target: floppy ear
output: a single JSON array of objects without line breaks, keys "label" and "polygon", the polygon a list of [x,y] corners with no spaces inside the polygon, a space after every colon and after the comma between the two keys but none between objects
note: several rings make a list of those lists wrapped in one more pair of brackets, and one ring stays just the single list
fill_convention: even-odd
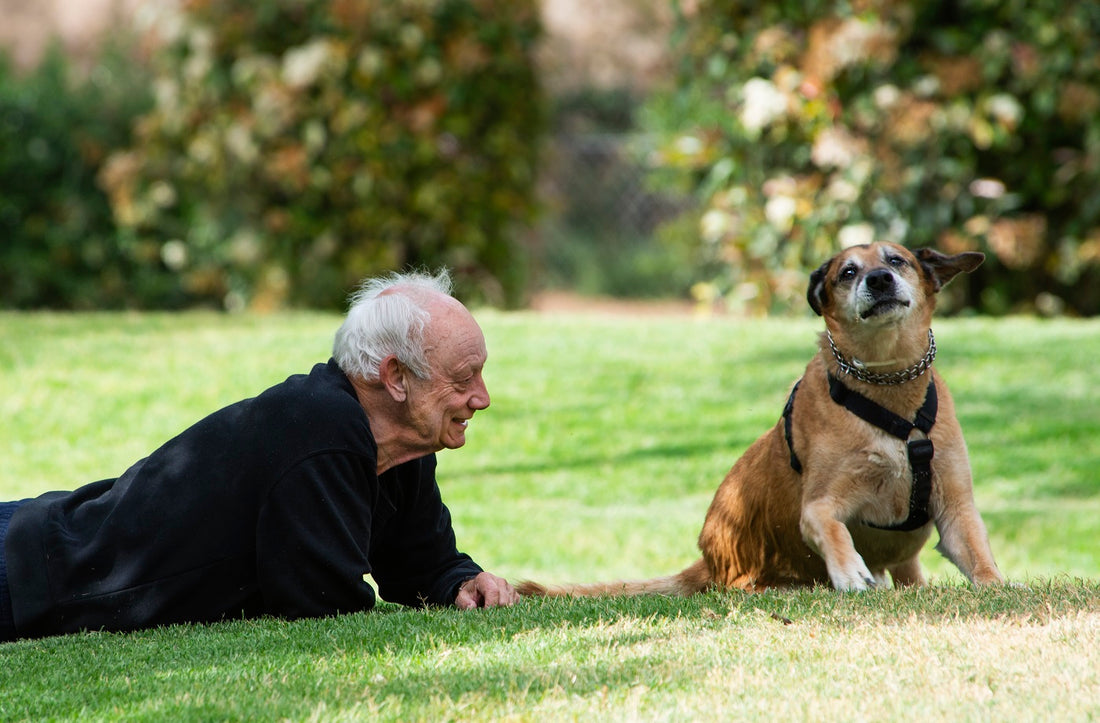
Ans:
[{"label": "floppy ear", "polygon": [[934,291],[938,291],[958,274],[963,272],[970,273],[983,263],[985,255],[979,252],[965,252],[951,256],[945,255],[931,248],[920,248],[914,252],[923,270],[933,281]]},{"label": "floppy ear", "polygon": [[828,302],[828,295],[825,285],[825,281],[828,269],[831,263],[831,259],[822,265],[811,274],[807,291],[807,300],[810,306],[817,315],[822,316],[822,310]]}]

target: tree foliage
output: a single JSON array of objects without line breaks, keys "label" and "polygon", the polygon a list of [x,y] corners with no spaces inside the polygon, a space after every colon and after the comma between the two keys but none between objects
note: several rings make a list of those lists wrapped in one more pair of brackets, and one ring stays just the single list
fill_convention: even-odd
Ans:
[{"label": "tree foliage", "polygon": [[156,61],[155,107],[138,122],[134,146],[113,158],[101,176],[125,239],[171,270],[189,301],[266,308],[289,304],[338,307],[351,284],[365,275],[402,266],[445,265],[454,268],[462,293],[512,305],[522,296],[524,268],[518,232],[532,215],[536,149],[543,116],[531,56],[540,29],[534,1],[522,0],[189,0],[166,32],[168,42]]},{"label": "tree foliage", "polygon": [[0,305],[17,307],[114,308],[133,305],[143,298],[160,297],[168,280],[160,274],[137,274],[144,262],[118,241],[107,197],[96,185],[96,174],[110,152],[127,142],[130,121],[150,106],[145,74],[118,48],[107,47],[89,71],[78,75],[60,49],[54,46],[36,69],[24,75],[0,56]]},{"label": "tree foliage", "polygon": [[1096,314],[1100,309],[1100,6],[1080,0],[958,0],[951,2],[880,0],[779,0],[761,5],[740,0],[681,1],[679,83],[650,106],[649,123],[667,137],[659,156],[665,171],[700,194],[705,202],[697,224],[707,262],[720,268],[701,289],[724,294],[731,304],[763,310],[800,305],[806,270],[845,244],[876,238],[937,247],[950,252],[972,249],[988,252],[988,264],[954,289],[960,301],[988,311],[1031,310]]}]

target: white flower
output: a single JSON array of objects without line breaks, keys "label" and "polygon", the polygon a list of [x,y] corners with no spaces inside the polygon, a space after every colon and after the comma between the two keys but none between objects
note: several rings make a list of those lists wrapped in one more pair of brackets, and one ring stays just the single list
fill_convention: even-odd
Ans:
[{"label": "white flower", "polygon": [[158,78],[153,83],[153,91],[157,106],[164,111],[167,115],[171,115],[177,112],[179,104],[180,89],[178,84],[173,80],[165,78]]},{"label": "white flower", "polygon": [[894,32],[886,25],[879,22],[871,22],[854,18],[849,18],[841,22],[840,26],[832,35],[829,48],[834,58],[842,68],[861,62],[870,57],[885,43],[893,38]]},{"label": "white flower", "polygon": [[160,208],[167,208],[173,206],[176,202],[177,198],[177,194],[173,186],[169,183],[165,181],[157,181],[150,186],[149,197],[153,204]]},{"label": "white flower", "polygon": [[162,260],[166,267],[173,271],[179,271],[187,264],[188,252],[186,245],[181,241],[177,239],[172,239],[163,244],[160,250]]},{"label": "white flower", "polygon": [[786,232],[792,227],[797,204],[795,199],[785,195],[778,195],[769,199],[765,205],[765,215],[769,223],[781,231]]},{"label": "white flower", "polygon": [[398,38],[405,49],[412,51],[417,51],[423,44],[425,37],[423,31],[417,26],[411,23],[404,24],[398,34]]},{"label": "white flower", "polygon": [[385,59],[382,53],[373,47],[367,47],[362,50],[358,57],[356,65],[358,71],[365,76],[369,78],[375,77],[384,67],[385,63]]},{"label": "white flower", "polygon": [[857,224],[850,224],[841,228],[838,234],[838,240],[842,248],[848,248],[854,246],[869,244],[873,242],[875,233],[872,225],[868,223],[859,223]]},{"label": "white flower", "polygon": [[1014,128],[1020,121],[1024,113],[1023,109],[1014,96],[1004,93],[1000,93],[989,98],[986,104],[990,116],[1009,128]]},{"label": "white flower", "polygon": [[188,37],[189,54],[183,64],[183,76],[188,83],[197,84],[203,83],[213,67],[214,63],[213,55],[214,39],[213,34],[210,30],[203,28],[194,28]]},{"label": "white flower", "polygon": [[238,122],[233,122],[226,130],[224,138],[225,146],[234,157],[246,165],[252,164],[259,157],[259,150],[253,139],[249,128]]},{"label": "white flower", "polygon": [[315,155],[322,151],[328,139],[328,134],[324,126],[320,121],[313,119],[306,123],[303,129],[302,136],[303,143],[308,153]]},{"label": "white flower", "polygon": [[991,199],[997,199],[1001,197],[1005,194],[1006,190],[1005,184],[997,179],[989,178],[976,179],[969,184],[969,190],[971,194],[977,197]]},{"label": "white flower", "polygon": [[310,86],[318,79],[325,64],[329,57],[330,49],[327,41],[322,39],[311,42],[288,50],[283,58],[282,77],[284,82],[292,88],[298,89]]},{"label": "white flower", "polygon": [[201,166],[209,165],[214,163],[218,157],[218,149],[208,136],[199,135],[192,139],[187,149],[188,155],[193,161]]},{"label": "white flower", "polygon": [[859,199],[860,189],[856,184],[845,178],[840,177],[836,177],[831,180],[829,185],[826,189],[826,195],[835,202],[853,204]]},{"label": "white flower", "polygon": [[940,81],[933,75],[924,75],[917,79],[912,86],[912,90],[917,96],[925,98],[931,97],[938,93],[940,88]]},{"label": "white flower", "polygon": [[745,128],[754,132],[758,132],[773,121],[780,117],[786,112],[787,104],[786,96],[770,81],[762,78],[753,78],[746,82],[743,88],[743,106],[741,110],[740,119]]},{"label": "white flower", "polygon": [[815,139],[811,151],[811,158],[814,164],[821,168],[835,167],[843,169],[850,167],[860,154],[860,145],[857,140],[843,128],[835,127],[830,127],[819,133]]},{"label": "white flower", "polygon": [[701,234],[704,240],[709,243],[716,243],[722,239],[733,227],[732,220],[727,212],[716,209],[712,209],[704,213],[701,219],[700,226]]},{"label": "white flower", "polygon": [[903,217],[895,217],[890,221],[887,232],[887,239],[896,243],[902,243],[908,234],[909,228],[909,223]]},{"label": "white flower", "polygon": [[239,266],[244,267],[252,266],[259,262],[263,254],[263,242],[254,231],[248,228],[243,228],[236,231],[228,240],[228,249],[230,260]]},{"label": "white flower", "polygon": [[674,146],[679,153],[687,156],[693,156],[701,153],[704,147],[702,142],[696,137],[691,135],[683,135],[676,138]]},{"label": "white flower", "polygon": [[415,76],[418,82],[424,86],[432,86],[439,82],[443,75],[443,68],[439,62],[433,58],[426,58],[416,67]]},{"label": "white flower", "polygon": [[873,94],[874,103],[879,109],[884,111],[889,110],[895,106],[900,99],[900,90],[894,85],[890,84],[886,84],[877,87]]}]

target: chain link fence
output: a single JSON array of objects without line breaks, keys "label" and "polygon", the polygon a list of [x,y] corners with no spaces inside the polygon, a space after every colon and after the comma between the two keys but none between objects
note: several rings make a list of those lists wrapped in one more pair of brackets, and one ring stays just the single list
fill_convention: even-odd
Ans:
[{"label": "chain link fence", "polygon": [[539,235],[545,285],[584,292],[626,296],[681,295],[685,271],[666,268],[677,251],[663,237],[662,227],[692,208],[691,199],[656,187],[646,160],[649,139],[636,133],[578,132],[553,134],[545,152],[540,189],[544,213]]}]

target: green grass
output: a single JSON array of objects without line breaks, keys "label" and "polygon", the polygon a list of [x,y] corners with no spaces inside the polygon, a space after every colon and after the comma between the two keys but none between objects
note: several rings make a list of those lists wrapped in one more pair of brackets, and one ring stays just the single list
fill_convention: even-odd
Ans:
[{"label": "green grass", "polygon": [[[975,471],[975,494],[1003,572],[1025,586],[975,592],[930,547],[923,556],[933,587],[844,596],[825,590],[757,595],[713,593],[686,600],[531,601],[506,611],[411,611],[387,605],[369,614],[294,623],[270,620],[174,627],[125,635],[94,633],[0,645],[0,718],[113,719],[554,719],[665,720],[793,717],[799,719],[952,719],[1079,720],[1100,717],[1100,387],[1100,322],[966,319],[937,321],[938,368],[952,386]],[[777,419],[788,389],[813,351],[820,321],[551,316],[478,312],[488,339],[491,407],[473,419],[464,449],[441,454],[439,476],[463,550],[500,575],[554,582],[646,577],[677,571],[696,558],[695,538],[714,489],[738,454]],[[327,315],[0,314],[0,499],[11,499],[113,476],[204,413],[256,392],[327,357],[338,317]]]}]

